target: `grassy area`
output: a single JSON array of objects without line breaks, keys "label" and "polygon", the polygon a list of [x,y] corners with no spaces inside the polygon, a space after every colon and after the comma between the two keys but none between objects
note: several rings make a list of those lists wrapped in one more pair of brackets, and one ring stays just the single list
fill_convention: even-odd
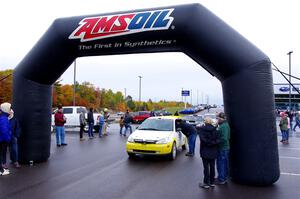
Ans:
[{"label": "grassy area", "polygon": [[185,108],[183,107],[166,107],[165,110],[173,114],[177,111],[179,112],[181,110]]}]

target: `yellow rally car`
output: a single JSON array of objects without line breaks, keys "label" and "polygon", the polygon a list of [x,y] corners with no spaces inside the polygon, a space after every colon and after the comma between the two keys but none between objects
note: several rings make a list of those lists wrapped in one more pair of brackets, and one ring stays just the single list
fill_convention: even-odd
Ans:
[{"label": "yellow rally car", "polygon": [[133,157],[138,154],[151,155],[166,155],[169,159],[174,160],[176,157],[178,149],[186,149],[188,144],[186,136],[179,130],[181,129],[176,129],[176,125],[175,121],[180,118],[177,116],[161,116],[159,117],[151,117],[147,119],[138,127],[136,131],[131,134],[128,138],[126,145],[126,149],[129,157]]}]

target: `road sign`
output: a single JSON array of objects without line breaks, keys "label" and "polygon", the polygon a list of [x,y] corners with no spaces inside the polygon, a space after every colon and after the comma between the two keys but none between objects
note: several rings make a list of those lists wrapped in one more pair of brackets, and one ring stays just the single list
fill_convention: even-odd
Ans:
[{"label": "road sign", "polygon": [[184,96],[190,96],[190,91],[188,90],[182,90],[181,95]]}]

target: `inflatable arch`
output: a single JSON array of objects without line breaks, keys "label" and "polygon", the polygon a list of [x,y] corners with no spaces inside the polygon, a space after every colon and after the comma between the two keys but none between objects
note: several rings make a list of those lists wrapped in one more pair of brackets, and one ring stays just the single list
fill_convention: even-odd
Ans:
[{"label": "inflatable arch", "polygon": [[168,52],[183,52],[221,81],[223,91],[225,111],[232,130],[231,147],[231,175],[233,180],[241,184],[258,185],[269,185],[277,181],[280,175],[274,107],[273,83],[270,60],[266,55],[237,32],[208,10],[199,4],[184,5],[95,15],[89,16],[81,16],[56,19],[47,31],[16,68],[14,74],[13,97],[13,106],[23,128],[23,134],[20,140],[20,159],[24,162],[32,160],[36,162],[46,161],[50,155],[51,134],[50,130],[51,118],[51,103],[52,85],[71,64],[77,57],[137,53]]}]

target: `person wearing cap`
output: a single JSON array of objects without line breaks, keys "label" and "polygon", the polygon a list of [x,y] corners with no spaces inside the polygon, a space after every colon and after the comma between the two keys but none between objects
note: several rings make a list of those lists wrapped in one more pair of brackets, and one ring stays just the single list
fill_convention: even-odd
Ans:
[{"label": "person wearing cap", "polygon": [[64,125],[66,122],[66,118],[63,113],[62,105],[59,105],[58,108],[57,112],[55,113],[54,117],[56,136],[56,141],[57,147],[64,146],[68,145],[65,142],[65,132]]},{"label": "person wearing cap", "polygon": [[279,142],[282,142],[284,144],[288,144],[288,121],[287,114],[285,112],[281,112],[280,115],[281,119],[280,120],[279,125],[282,135],[282,140]]},{"label": "person wearing cap", "polygon": [[[18,161],[18,138],[19,138],[21,134],[21,130],[19,122],[14,115],[14,112],[12,108],[8,117],[11,128],[11,133],[12,131],[11,138],[11,139],[8,146],[9,146],[10,159],[15,168],[19,168],[21,167]],[[6,165],[3,167],[7,168],[6,163],[6,157],[7,151],[5,148],[3,155],[3,165]]]},{"label": "person wearing cap", "polygon": [[110,116],[110,115],[107,108],[104,108],[103,110],[104,114],[103,118],[104,117],[103,135],[107,136],[108,134],[107,133],[108,123],[108,119]]},{"label": "person wearing cap", "polygon": [[217,116],[218,120],[218,130],[220,142],[218,146],[217,165],[218,176],[217,179],[216,184],[222,185],[226,183],[227,182],[228,174],[229,157],[230,143],[229,144],[230,136],[230,128],[225,116],[224,112],[220,112]]},{"label": "person wearing cap", "polygon": [[11,110],[11,104],[6,102],[0,105],[0,176],[6,175],[10,174],[10,171],[6,168],[3,167],[3,154],[7,149],[8,143],[10,142],[11,138],[11,126],[10,126],[8,118]]},{"label": "person wearing cap", "polygon": [[219,140],[218,133],[215,126],[213,125],[213,121],[210,117],[205,117],[204,120],[204,125],[200,127],[197,127],[198,132],[200,139],[200,155],[202,159],[203,165],[204,171],[203,169],[204,176],[203,183],[199,183],[199,187],[207,189],[215,186],[215,163],[218,153],[218,148]]},{"label": "person wearing cap", "polygon": [[98,116],[99,124],[99,138],[101,138],[102,137],[103,127],[105,123],[104,117],[104,113],[101,111],[100,115]]}]

